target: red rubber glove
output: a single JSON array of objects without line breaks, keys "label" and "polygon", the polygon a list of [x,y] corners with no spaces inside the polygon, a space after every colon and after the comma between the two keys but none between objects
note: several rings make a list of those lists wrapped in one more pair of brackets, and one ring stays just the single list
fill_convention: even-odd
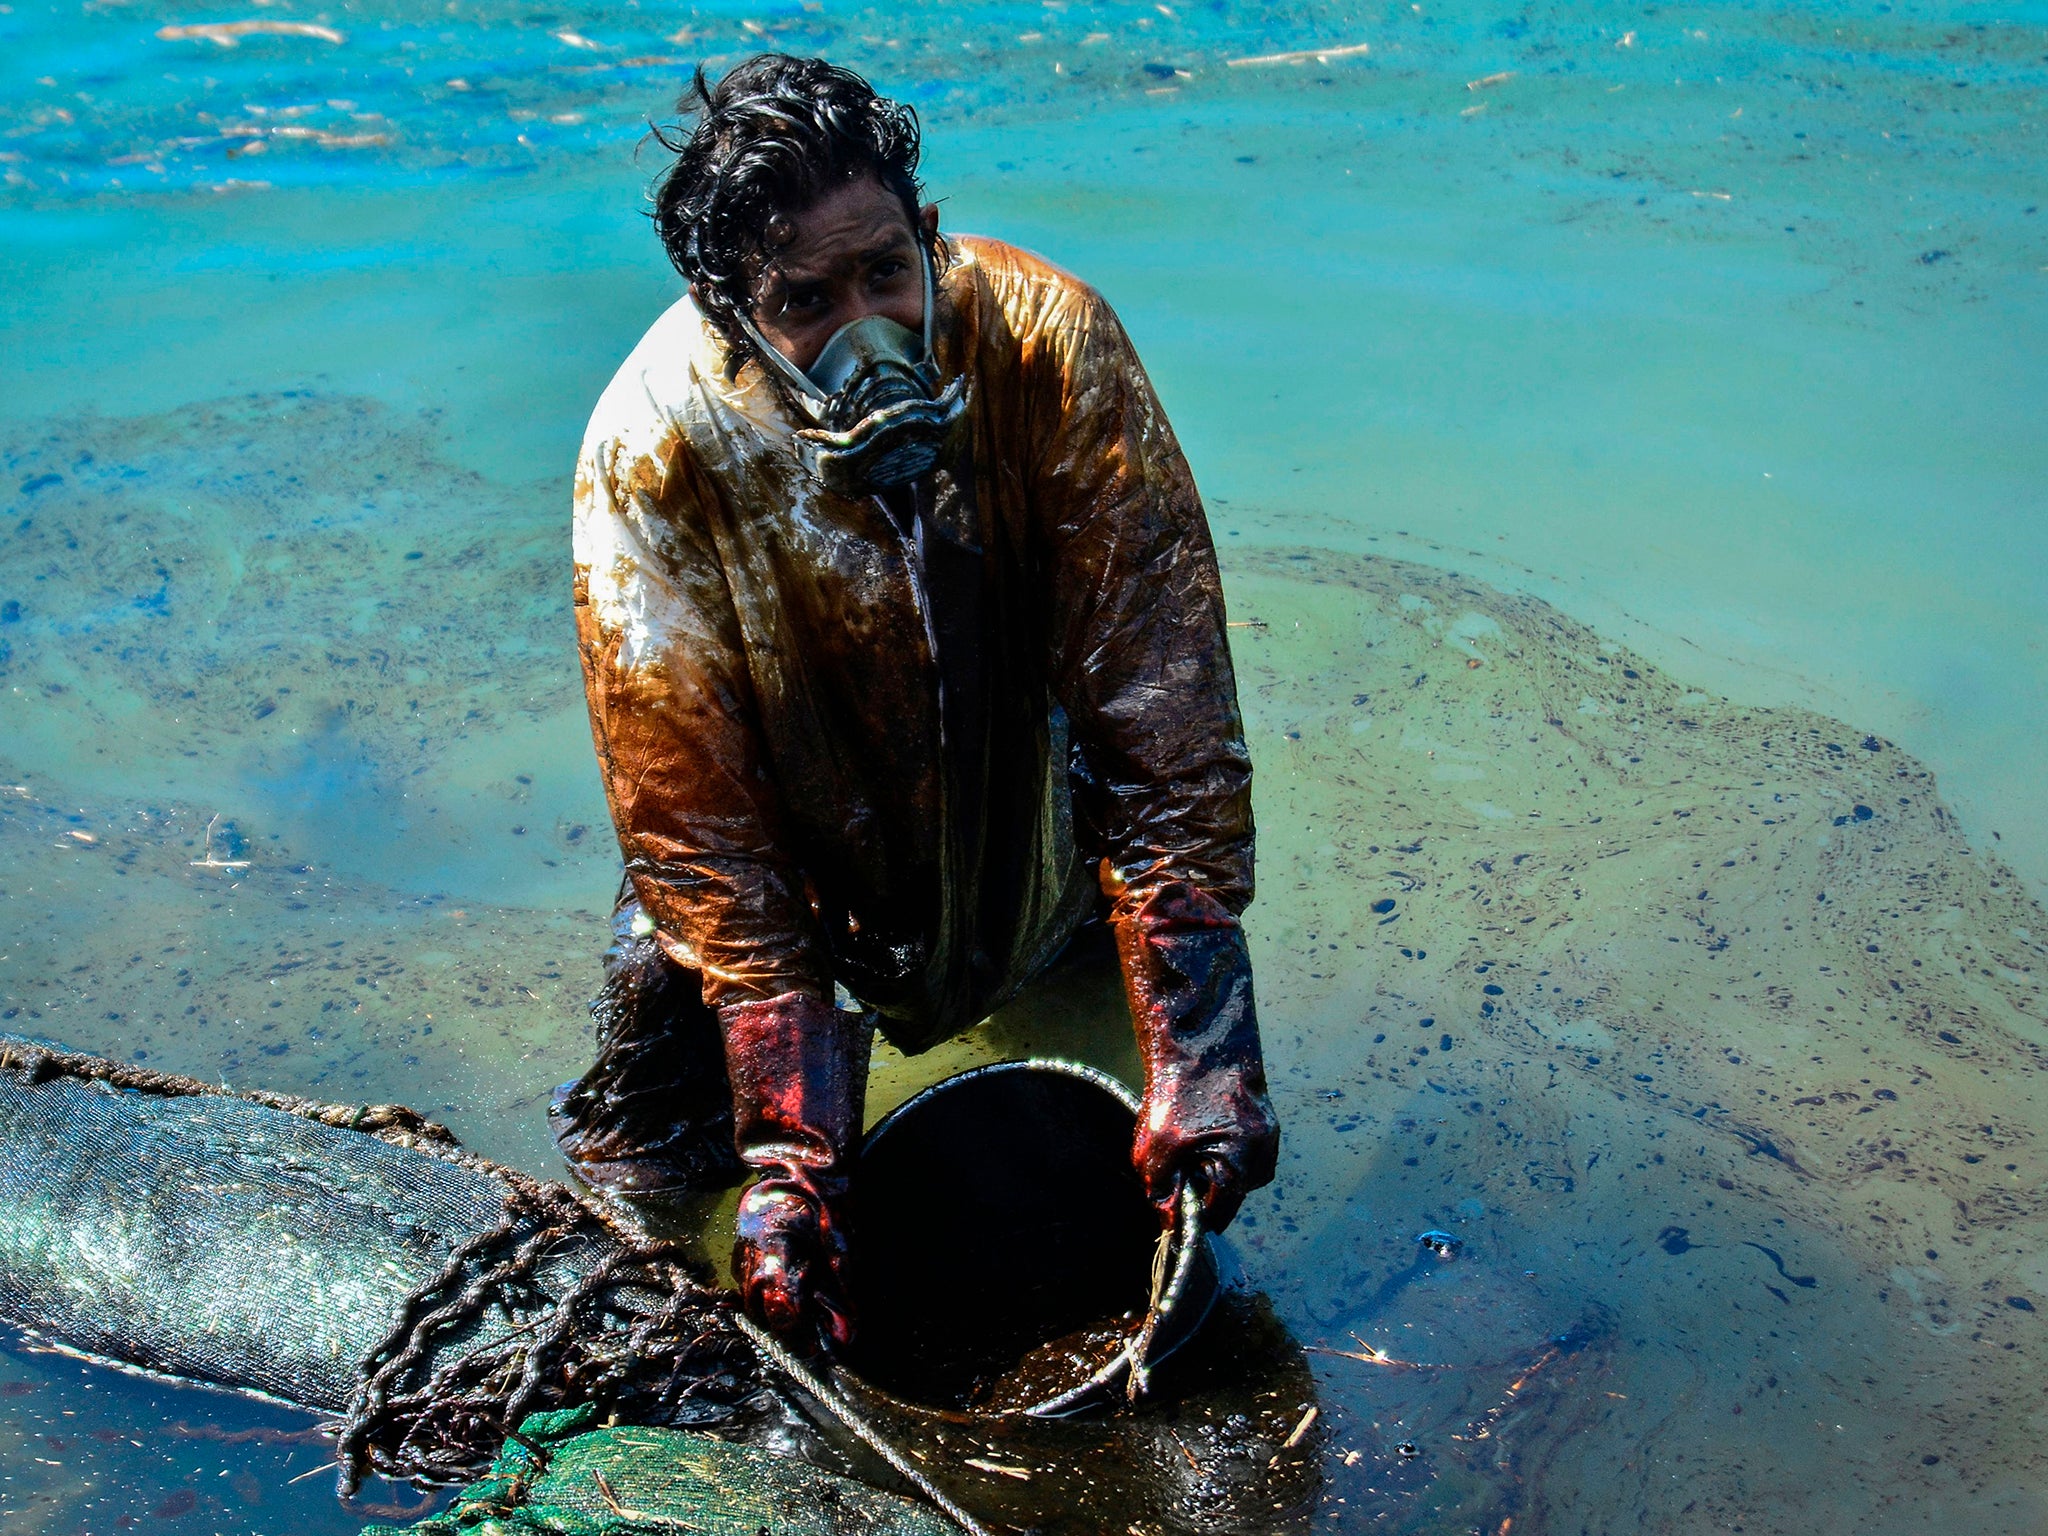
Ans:
[{"label": "red rubber glove", "polygon": [[1182,881],[1124,894],[1110,913],[1146,1078],[1133,1157],[1149,1195],[1169,1224],[1173,1219],[1176,1176],[1186,1179],[1202,1198],[1205,1226],[1216,1232],[1228,1225],[1248,1192],[1273,1180],[1280,1134],[1267,1090],[1257,1024],[1248,951],[1238,919],[1209,893]]},{"label": "red rubber glove", "polygon": [[834,1344],[848,1344],[854,1328],[845,1283],[848,1249],[844,1215],[853,1143],[860,1129],[872,1031],[865,1017],[801,993],[788,993],[766,1001],[725,1006],[718,1011],[733,1092],[736,1148],[743,1163],[760,1174],[738,1205],[733,1268],[747,1312],[759,1323],[778,1335],[793,1335],[808,1321]]}]

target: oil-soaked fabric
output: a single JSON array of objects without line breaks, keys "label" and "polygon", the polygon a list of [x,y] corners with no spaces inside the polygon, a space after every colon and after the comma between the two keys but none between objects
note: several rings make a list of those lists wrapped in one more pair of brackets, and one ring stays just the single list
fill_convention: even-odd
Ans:
[{"label": "oil-soaked fabric", "polygon": [[[1090,863],[1105,857],[1123,891],[1182,880],[1239,912],[1253,895],[1250,785],[1212,541],[1187,464],[1120,322],[1092,289],[1040,260],[990,240],[960,239],[940,287],[935,349],[943,378],[967,377],[969,404],[961,448],[918,496],[918,534],[906,532],[879,500],[844,499],[803,475],[791,444],[793,418],[772,382],[750,363],[728,378],[726,350],[686,299],[658,320],[602,396],[576,477],[575,602],[593,733],[627,868],[672,957],[699,975],[711,1007],[847,986],[900,1048],[920,1051],[977,1021],[1038,971],[1099,900]],[[974,709],[942,709],[939,637],[918,544],[979,562],[975,614]],[[1100,794],[1101,847],[1078,847],[1069,784],[1069,738]]]},{"label": "oil-soaked fabric", "polygon": [[590,1007],[597,1040],[596,1059],[581,1078],[556,1090],[548,1112],[554,1140],[586,1186],[636,1195],[724,1188],[740,1181],[743,1169],[735,1151],[732,1098],[718,1018],[702,1003],[699,977],[674,963],[646,927],[640,902],[628,884],[612,917],[613,943],[604,956],[605,982]]}]

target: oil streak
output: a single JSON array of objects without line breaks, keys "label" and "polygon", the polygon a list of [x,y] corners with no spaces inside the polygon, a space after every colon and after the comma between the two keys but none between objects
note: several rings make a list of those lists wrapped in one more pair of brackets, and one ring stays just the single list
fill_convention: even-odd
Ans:
[{"label": "oil streak", "polygon": [[1745,1240],[1743,1245],[1751,1247],[1767,1256],[1773,1263],[1781,1277],[1793,1285],[1805,1288],[1815,1288],[1818,1282],[1816,1277],[1795,1275],[1789,1272],[1781,1255],[1775,1250],[1759,1243]]}]

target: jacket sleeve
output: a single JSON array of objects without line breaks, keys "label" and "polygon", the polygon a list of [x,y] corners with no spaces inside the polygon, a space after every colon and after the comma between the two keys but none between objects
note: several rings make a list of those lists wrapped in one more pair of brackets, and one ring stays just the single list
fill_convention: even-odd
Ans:
[{"label": "jacket sleeve", "polygon": [[1051,667],[1055,685],[1089,767],[1107,790],[1109,804],[1107,894],[1133,901],[1172,882],[1186,882],[1211,894],[1235,914],[1253,895],[1251,768],[1238,708],[1219,575],[1207,521],[1187,463],[1135,351],[1113,311],[1094,291],[1070,279],[1050,292],[1026,348],[1025,367],[1033,375],[1034,517],[1049,562]]},{"label": "jacket sleeve", "polygon": [[639,453],[596,433],[585,447],[576,479],[574,609],[595,747],[626,869],[670,956],[701,973],[705,1003],[715,1007],[797,992],[831,998],[801,873],[783,851],[777,794],[762,749],[737,618],[707,522],[716,494],[672,432],[658,448]]}]

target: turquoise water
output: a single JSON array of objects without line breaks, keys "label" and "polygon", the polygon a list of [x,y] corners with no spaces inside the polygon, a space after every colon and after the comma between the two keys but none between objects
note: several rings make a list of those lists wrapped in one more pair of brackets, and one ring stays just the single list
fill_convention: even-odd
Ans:
[{"label": "turquoise water", "polygon": [[[983,5],[170,7],[94,2],[0,7],[0,442],[10,478],[0,568],[0,1012],[8,1026],[234,1083],[418,1103],[488,1154],[545,1171],[544,1090],[578,1070],[614,860],[583,721],[566,613],[566,480],[585,414],[613,366],[677,289],[639,212],[656,160],[634,152],[691,61],[823,49],[919,105],[946,224],[1024,243],[1099,283],[1131,325],[1212,504],[1234,615],[1260,791],[1259,981],[1290,1146],[1279,1187],[1250,1206],[1238,1251],[1304,1342],[1457,1366],[1432,1374],[1322,1355],[1329,1530],[2044,1530],[2036,1304],[2048,1306],[2038,1090],[2048,839],[2033,743],[2048,727],[2048,142],[2048,6]],[[297,1446],[199,1445],[165,1424],[255,1427],[213,1399],[14,1353],[0,1391],[0,1507],[24,1530],[350,1528]],[[1386,1289],[1430,1225],[1468,1239],[1441,1287]],[[1012,1039],[1003,1031],[882,1072],[878,1101]],[[1593,1316],[1600,1345],[1508,1392],[1551,1335]],[[314,31],[158,35],[244,20]]]}]

